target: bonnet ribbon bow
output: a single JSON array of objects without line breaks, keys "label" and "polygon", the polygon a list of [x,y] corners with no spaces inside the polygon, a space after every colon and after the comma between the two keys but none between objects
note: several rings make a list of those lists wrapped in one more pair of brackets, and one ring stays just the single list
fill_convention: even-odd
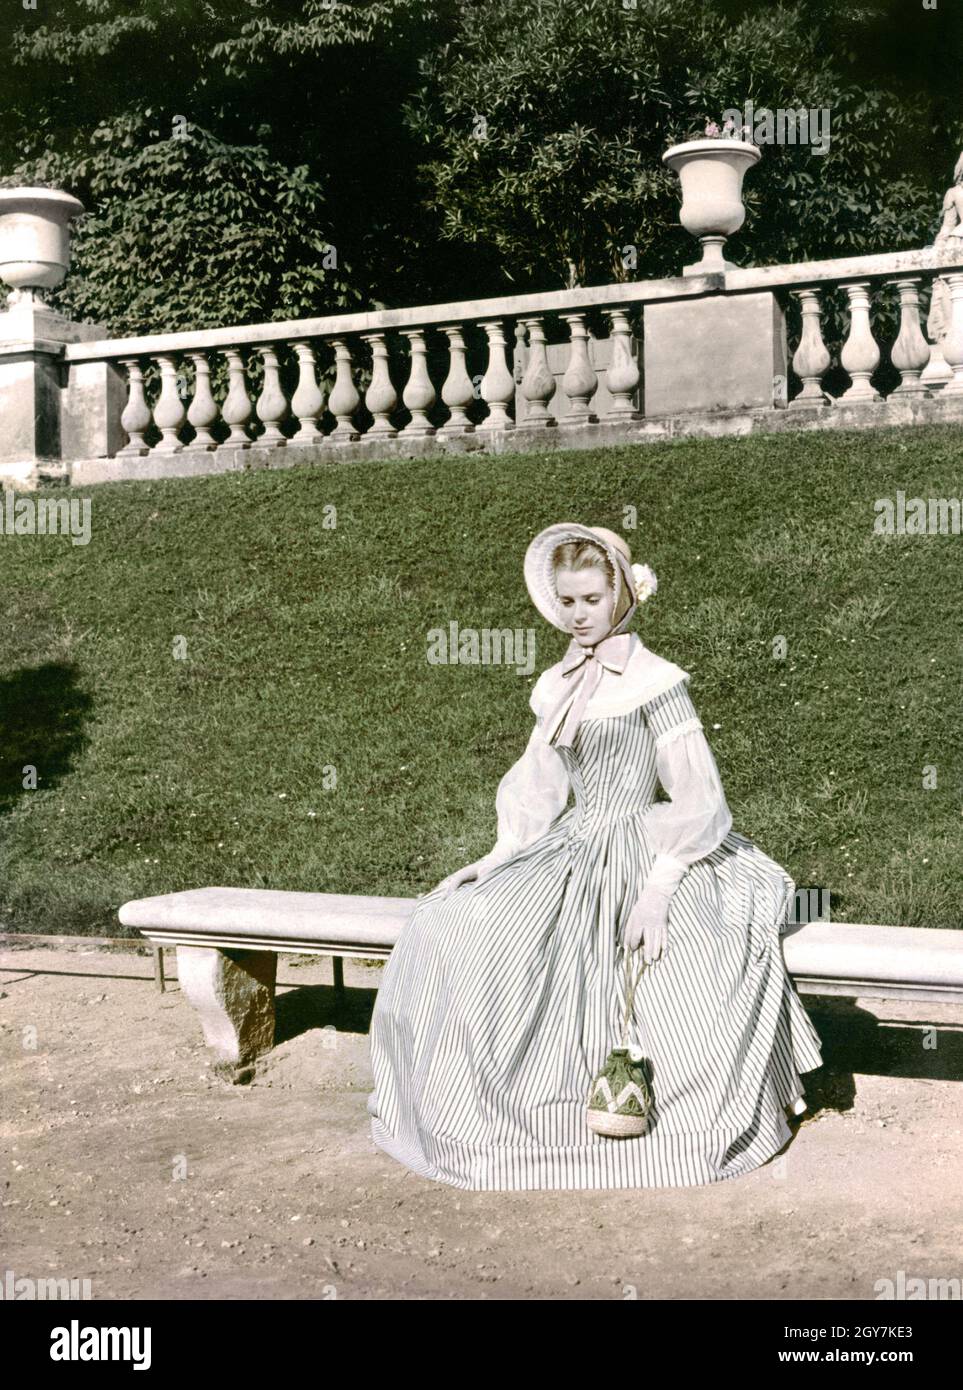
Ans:
[{"label": "bonnet ribbon bow", "polygon": [[[552,710],[546,714],[543,730],[544,737],[557,748],[571,746],[584,711],[601,680],[604,668],[621,675],[631,655],[632,635],[627,633],[606,636],[592,648],[581,646],[574,638],[561,664],[561,674],[566,687],[560,699]],[[561,731],[557,739],[553,736],[560,727]]]}]

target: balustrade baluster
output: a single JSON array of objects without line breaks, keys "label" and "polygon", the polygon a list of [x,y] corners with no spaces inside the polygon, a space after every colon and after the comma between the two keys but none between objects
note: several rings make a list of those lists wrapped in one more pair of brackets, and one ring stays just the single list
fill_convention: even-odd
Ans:
[{"label": "balustrade baluster", "polygon": [[191,441],[189,447],[209,451],[217,448],[217,442],[209,428],[217,422],[219,411],[211,389],[210,378],[210,367],[207,354],[203,352],[193,352],[189,354],[195,366],[195,386],[193,398],[187,412],[187,422],[195,428],[195,436]]},{"label": "balustrade baluster", "polygon": [[939,397],[963,394],[963,274],[955,273],[944,276],[950,295],[950,324],[948,333],[943,342],[943,355],[946,363],[953,373],[952,379],[947,382],[939,393]]},{"label": "balustrade baluster", "polygon": [[390,418],[398,405],[398,395],[390,374],[389,355],[384,333],[376,332],[362,335],[364,341],[370,344],[372,355],[372,376],[364,398],[366,407],[374,418],[374,423],[365,434],[365,438],[380,437],[394,437],[399,433]]},{"label": "balustrade baluster", "polygon": [[482,396],[489,407],[489,414],[477,428],[479,432],[490,432],[514,430],[515,423],[508,413],[508,407],[514,398],[515,381],[506,361],[506,343],[503,323],[501,319],[484,321],[479,325],[484,328],[488,342],[488,365],[480,384]]},{"label": "balustrade baluster", "polygon": [[329,399],[328,408],[335,416],[337,423],[329,438],[338,444],[359,440],[361,435],[353,420],[353,416],[362,400],[353,379],[353,365],[350,347],[344,339],[333,339],[332,343],[335,352],[336,368],[336,380]]},{"label": "balustrade baluster", "polygon": [[920,374],[929,361],[930,347],[923,334],[920,323],[919,294],[920,277],[911,277],[888,282],[897,288],[900,300],[900,323],[899,332],[892,349],[891,360],[901,375],[901,382],[893,394],[928,394],[926,385],[920,380]]},{"label": "balustrade baluster", "polygon": [[173,355],[158,355],[157,359],[161,374],[161,391],[153,411],[153,419],[162,436],[155,448],[156,453],[176,453],[182,451],[184,447],[178,436],[186,420],[186,412],[177,387],[177,361]]},{"label": "balustrade baluster", "polygon": [[605,421],[614,423],[642,419],[642,412],[635,407],[633,397],[639,385],[641,375],[637,358],[633,349],[632,335],[626,309],[606,310],[610,325],[611,356],[606,378],[607,388],[613,400],[605,416]]},{"label": "balustrade baluster", "polygon": [[521,391],[526,401],[525,426],[554,428],[558,425],[548,406],[556,390],[556,380],[548,364],[546,340],[542,318],[530,318],[522,321],[528,332],[528,363],[521,382]]},{"label": "balustrade baluster", "polygon": [[588,340],[584,313],[561,315],[570,325],[570,349],[568,365],[562,380],[562,388],[570,403],[570,411],[561,418],[561,424],[574,426],[597,422],[598,417],[589,407],[599,381],[591,364],[588,352]]},{"label": "balustrade baluster", "polygon": [[413,417],[400,433],[406,436],[426,437],[436,433],[426,413],[437,400],[435,389],[429,377],[424,330],[404,330],[404,336],[408,338],[410,345],[410,367],[409,378],[403,392],[403,401]]},{"label": "balustrade baluster", "polygon": [[318,424],[319,418],[323,416],[325,393],[317,378],[315,352],[308,341],[295,341],[291,345],[298,359],[299,371],[298,384],[291,398],[291,411],[300,423],[298,429],[288,441],[288,445],[309,446],[323,443],[324,435]]},{"label": "balustrade baluster", "polygon": [[473,432],[475,427],[467,414],[467,409],[475,399],[473,384],[466,367],[466,349],[460,325],[447,325],[439,329],[448,337],[450,361],[448,373],[441,392],[441,399],[450,411],[449,418],[438,431],[438,438]]},{"label": "balustrade baluster", "polygon": [[842,404],[879,401],[881,397],[876,389],[870,384],[870,379],[880,360],[880,351],[873,335],[870,320],[870,281],[848,284],[844,287],[849,300],[850,316],[849,332],[840,356],[841,365],[852,376],[852,384],[835,403]]},{"label": "balustrade baluster", "polygon": [[150,425],[152,416],[145,394],[142,368],[139,359],[121,359],[121,365],[126,369],[128,381],[128,398],[121,416],[121,424],[128,436],[128,443],[118,451],[118,456],[144,456],[150,452],[144,437],[144,433]]},{"label": "balustrade baluster", "polygon": [[[953,372],[946,362],[943,351],[943,342],[946,334],[941,338],[932,317],[938,305],[934,301],[943,300],[945,308],[945,329],[948,330],[951,317],[951,302],[947,280],[943,277],[933,274],[931,281],[931,299],[926,324],[926,335],[930,353],[929,359],[921,375],[921,382],[933,396],[940,393],[944,385],[952,380]],[[930,338],[932,332],[935,337]]]},{"label": "balustrade baluster", "polygon": [[528,325],[532,320],[528,319],[524,320],[519,319],[515,323],[514,334],[515,339],[512,368],[516,388],[515,397],[517,406],[518,391],[523,381],[528,359]]},{"label": "balustrade baluster", "polygon": [[280,382],[280,368],[275,344],[262,344],[260,348],[264,369],[262,390],[256,402],[256,413],[265,427],[263,434],[255,441],[259,446],[274,447],[285,447],[288,441],[279,426],[289,414],[289,407]]},{"label": "balustrade baluster", "polygon": [[230,428],[230,433],[223,446],[244,449],[251,447],[248,428],[252,413],[252,405],[246,382],[243,357],[240,349],[226,348],[224,353],[228,363],[229,389],[221,410],[222,418]]},{"label": "balustrade baluster", "polygon": [[791,292],[799,300],[801,308],[801,332],[799,344],[792,358],[792,368],[803,383],[802,390],[789,404],[789,409],[830,405],[833,399],[821,388],[821,381],[830,365],[831,358],[822,336],[821,327],[821,309],[818,289],[811,288]]}]

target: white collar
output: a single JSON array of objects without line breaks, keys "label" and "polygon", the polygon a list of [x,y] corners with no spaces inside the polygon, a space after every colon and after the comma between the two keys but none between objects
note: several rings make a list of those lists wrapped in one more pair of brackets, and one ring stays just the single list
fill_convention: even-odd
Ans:
[{"label": "white collar", "polygon": [[[606,717],[625,713],[665,692],[680,681],[689,679],[689,673],[674,663],[659,656],[645,645],[637,635],[632,633],[633,648],[624,671],[620,673],[604,668],[599,684],[586,707],[583,718]],[[559,661],[540,675],[530,694],[530,705],[536,716],[552,709],[561,698],[566,688],[562,671],[563,661]]]}]

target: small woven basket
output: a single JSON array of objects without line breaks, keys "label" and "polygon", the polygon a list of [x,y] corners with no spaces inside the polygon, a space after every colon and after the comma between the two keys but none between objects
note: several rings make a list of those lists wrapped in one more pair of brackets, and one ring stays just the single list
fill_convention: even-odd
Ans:
[{"label": "small woven basket", "polygon": [[635,990],[644,968],[644,961],[634,982],[631,978],[630,956],[626,950],[626,1005],[621,1044],[611,1050],[602,1069],[593,1080],[586,1109],[587,1125],[593,1132],[612,1138],[636,1137],[646,1131],[652,1103],[652,1093],[646,1075],[644,1058],[640,1050],[627,1044]]}]

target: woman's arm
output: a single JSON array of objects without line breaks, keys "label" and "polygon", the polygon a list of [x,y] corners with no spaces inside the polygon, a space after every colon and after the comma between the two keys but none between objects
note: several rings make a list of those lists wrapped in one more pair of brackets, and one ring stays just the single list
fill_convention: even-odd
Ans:
[{"label": "woman's arm", "polygon": [[733,826],[716,762],[684,682],[680,682],[642,708],[655,740],[658,777],[671,801],[654,805],[645,817],[645,827],[656,854],[626,936],[626,944],[638,945],[649,927],[653,939],[651,959],[657,959],[661,951],[658,938],[667,921],[669,902],[689,866],[717,849]]},{"label": "woman's arm", "polygon": [[657,856],[648,879],[672,889],[690,865],[715,850],[732,828],[732,819],[715,760],[684,682],[680,683],[645,707],[646,718],[656,741],[657,770],[660,782],[671,800],[652,807],[646,818],[646,826]]},{"label": "woman's arm", "polygon": [[502,778],[496,794],[497,838],[495,845],[482,862],[489,868],[495,867],[544,834],[566,807],[570,788],[567,772],[559,754],[541,735],[540,720],[532,730],[528,744],[522,756]]},{"label": "woman's arm", "polygon": [[443,880],[452,889],[471,878],[480,878],[544,834],[565,808],[569,799],[570,784],[565,767],[557,751],[542,737],[539,717],[521,757],[502,777],[496,793],[497,838],[493,849],[481,859]]}]

